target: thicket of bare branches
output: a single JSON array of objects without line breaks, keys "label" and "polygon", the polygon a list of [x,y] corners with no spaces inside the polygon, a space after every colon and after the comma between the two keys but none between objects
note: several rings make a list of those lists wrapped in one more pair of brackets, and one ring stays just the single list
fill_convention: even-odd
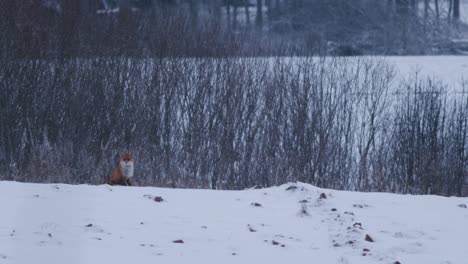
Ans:
[{"label": "thicket of bare branches", "polygon": [[255,186],[269,186],[297,180],[332,188],[353,190],[462,195],[462,183],[468,172],[468,99],[465,95],[449,96],[445,85],[431,80],[416,80],[406,83],[395,83],[392,68],[382,61],[369,59],[315,58],[139,59],[102,59],[30,60],[3,62],[0,68],[0,179],[38,182],[103,183],[115,165],[115,156],[119,151],[132,150],[136,153],[135,182],[140,185],[229,189],[239,189]]},{"label": "thicket of bare branches", "polygon": [[1,0],[0,8],[0,179],[42,182],[101,183],[108,177],[119,151],[131,148],[137,155],[136,182],[142,185],[238,189],[254,186],[267,186],[298,180],[332,188],[368,191],[372,190],[412,193],[462,194],[462,183],[467,175],[467,137],[468,99],[464,96],[449,96],[445,86],[432,80],[416,80],[410,83],[394,84],[392,69],[382,61],[335,58],[289,58],[293,55],[329,54],[337,55],[453,53],[448,41],[459,24],[459,1],[281,0],[207,0],[203,1],[145,0],[119,1],[118,12],[101,8],[95,0]]}]

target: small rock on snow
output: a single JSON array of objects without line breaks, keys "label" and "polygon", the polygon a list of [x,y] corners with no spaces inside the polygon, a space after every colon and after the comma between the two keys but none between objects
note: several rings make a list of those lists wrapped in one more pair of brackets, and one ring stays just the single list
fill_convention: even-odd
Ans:
[{"label": "small rock on snow", "polygon": [[374,242],[374,240],[367,234],[366,233],[365,240],[369,242]]}]

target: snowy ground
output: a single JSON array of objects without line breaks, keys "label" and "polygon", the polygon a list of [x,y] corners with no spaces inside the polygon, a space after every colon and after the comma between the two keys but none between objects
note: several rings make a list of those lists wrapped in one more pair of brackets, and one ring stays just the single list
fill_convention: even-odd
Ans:
[{"label": "snowy ground", "polygon": [[394,56],[382,57],[378,56],[374,58],[380,59],[380,58],[394,66],[395,72],[395,76],[397,80],[408,80],[414,78],[416,72],[418,74],[420,79],[429,78],[433,78],[438,81],[440,81],[449,86],[449,91],[461,92],[463,82],[468,82],[468,56]]},{"label": "snowy ground", "polygon": [[[468,198],[447,198],[435,196],[417,196],[380,193],[360,193],[320,189],[306,184],[289,184],[268,189],[237,191],[187,190],[143,187],[133,187],[49,185],[0,182],[0,263],[61,263],[286,263],[398,263],[467,263],[468,211],[463,205],[468,205]],[[155,196],[161,196],[165,201],[159,202],[153,201]],[[366,234],[370,236],[375,242],[365,241]],[[319,198],[323,192],[327,198]],[[185,243],[173,243],[180,239]],[[287,190],[291,185],[298,188]]]}]

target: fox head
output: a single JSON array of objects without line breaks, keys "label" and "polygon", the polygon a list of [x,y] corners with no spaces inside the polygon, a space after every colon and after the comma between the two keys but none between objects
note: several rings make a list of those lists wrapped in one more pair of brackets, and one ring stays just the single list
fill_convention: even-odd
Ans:
[{"label": "fox head", "polygon": [[121,152],[119,156],[119,165],[122,169],[124,176],[129,177],[133,177],[134,167],[134,157],[132,152]]},{"label": "fox head", "polygon": [[128,161],[133,161],[134,159],[133,153],[131,152],[121,152],[119,155],[119,161],[130,162]]}]

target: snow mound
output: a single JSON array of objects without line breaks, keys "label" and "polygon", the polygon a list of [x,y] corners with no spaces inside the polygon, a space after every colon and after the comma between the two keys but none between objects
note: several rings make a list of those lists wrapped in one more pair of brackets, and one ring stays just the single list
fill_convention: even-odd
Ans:
[{"label": "snow mound", "polygon": [[468,204],[468,198],[448,198],[436,196],[421,196],[350,192],[321,189],[304,183],[293,183],[265,189],[252,189],[240,191],[224,191],[156,188],[148,187],[124,187],[51,184],[30,184],[11,182],[0,182],[0,263],[217,263],[281,263],[292,261],[320,263],[466,263],[468,252],[466,248],[468,209],[459,205]]}]

